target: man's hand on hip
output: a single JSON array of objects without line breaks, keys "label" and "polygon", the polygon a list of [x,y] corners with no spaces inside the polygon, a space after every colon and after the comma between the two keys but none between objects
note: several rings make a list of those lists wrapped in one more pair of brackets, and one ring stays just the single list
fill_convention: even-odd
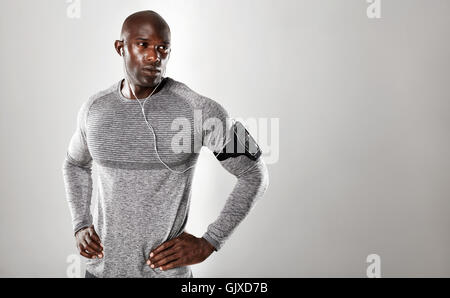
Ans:
[{"label": "man's hand on hip", "polygon": [[97,258],[103,258],[103,246],[101,243],[100,239],[95,230],[93,224],[92,226],[84,228],[78,231],[75,235],[76,241],[76,245],[81,255],[87,258],[93,259]]},{"label": "man's hand on hip", "polygon": [[159,268],[163,270],[184,266],[196,264],[204,261],[214,250],[214,246],[205,239],[203,238],[198,238],[188,233],[184,232],[177,237],[165,242],[152,251],[151,252],[147,261],[148,265],[153,268]]}]

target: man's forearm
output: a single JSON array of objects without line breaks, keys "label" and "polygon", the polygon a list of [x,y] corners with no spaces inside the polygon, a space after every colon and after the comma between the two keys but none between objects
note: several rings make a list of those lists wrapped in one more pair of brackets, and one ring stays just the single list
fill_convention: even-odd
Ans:
[{"label": "man's forearm", "polygon": [[79,164],[68,155],[67,155],[63,163],[62,169],[67,201],[68,203],[71,214],[74,233],[84,227],[90,226],[92,223],[92,216],[90,211],[90,207],[92,191],[92,173],[91,164]]},{"label": "man's forearm", "polygon": [[234,230],[246,216],[255,204],[257,200],[263,196],[269,184],[268,168],[261,157],[254,166],[238,177],[236,184],[228,198],[218,218],[207,227],[207,232],[202,236],[216,248],[217,252],[218,251]]}]

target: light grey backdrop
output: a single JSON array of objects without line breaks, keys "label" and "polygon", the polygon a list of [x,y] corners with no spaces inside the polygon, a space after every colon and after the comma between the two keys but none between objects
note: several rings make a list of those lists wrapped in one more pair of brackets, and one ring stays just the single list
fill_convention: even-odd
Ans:
[{"label": "light grey backdrop", "polygon": [[[219,252],[192,268],[195,277],[366,277],[366,256],[374,253],[380,255],[382,277],[427,276],[450,276],[450,189],[449,128],[450,122],[449,1],[381,0],[381,19],[369,19],[365,11],[369,5],[365,0],[253,1],[246,0],[134,1],[81,1],[81,19],[70,19],[67,14],[68,3],[63,0],[10,0],[1,2],[0,19],[0,73],[2,94],[0,104],[1,174],[0,277],[66,277],[68,255],[76,254],[69,211],[65,199],[61,167],[70,138],[75,128],[77,109],[91,95],[122,78],[122,63],[112,47],[125,17],[138,10],[153,9],[162,15],[171,26],[173,47],[167,74],[223,104],[233,116],[279,118],[279,161],[269,165],[270,185],[266,194]],[[201,155],[195,179],[188,231],[199,237],[219,213],[236,180],[207,153]]]}]

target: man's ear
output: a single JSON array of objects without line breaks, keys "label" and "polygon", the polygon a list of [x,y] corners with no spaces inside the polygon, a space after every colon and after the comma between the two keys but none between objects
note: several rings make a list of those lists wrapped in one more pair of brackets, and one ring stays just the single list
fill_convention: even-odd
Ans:
[{"label": "man's ear", "polygon": [[123,56],[124,46],[124,44],[122,40],[117,40],[114,42],[114,46],[115,48],[117,53],[121,56]]}]

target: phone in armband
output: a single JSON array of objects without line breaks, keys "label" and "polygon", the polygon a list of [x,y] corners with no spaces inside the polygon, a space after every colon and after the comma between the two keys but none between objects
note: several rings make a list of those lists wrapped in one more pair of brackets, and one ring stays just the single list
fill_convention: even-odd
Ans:
[{"label": "phone in armband", "polygon": [[256,161],[261,156],[262,152],[259,146],[251,135],[242,123],[238,121],[234,121],[232,130],[233,136],[220,153],[214,152],[216,154],[216,158],[220,161],[244,155],[252,160]]}]

